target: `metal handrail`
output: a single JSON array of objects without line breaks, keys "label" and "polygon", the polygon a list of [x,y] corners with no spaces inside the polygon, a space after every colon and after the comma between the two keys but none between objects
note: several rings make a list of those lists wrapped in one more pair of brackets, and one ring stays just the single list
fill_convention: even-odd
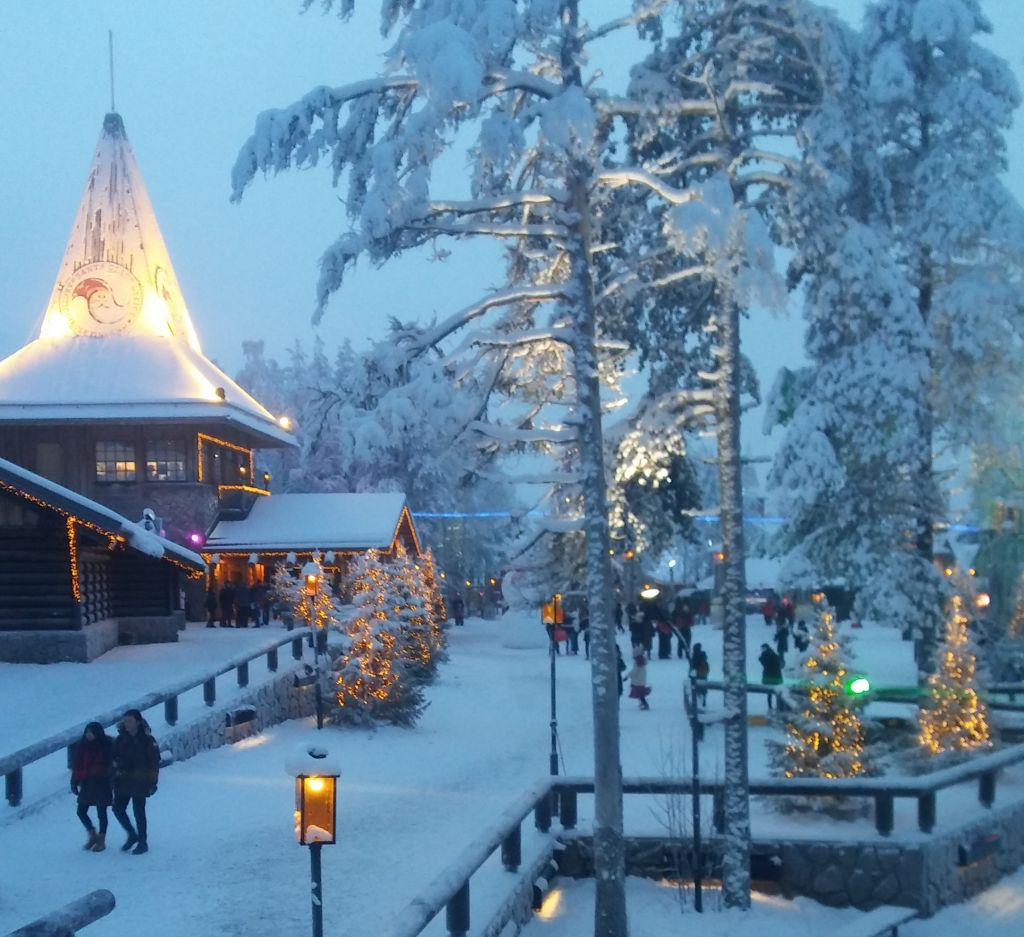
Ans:
[{"label": "metal handrail", "polygon": [[249,649],[234,656],[214,670],[205,672],[202,676],[193,676],[130,701],[10,754],[0,757],[0,775],[4,775],[7,801],[14,807],[21,801],[21,772],[24,767],[64,748],[69,748],[80,740],[87,724],[98,721],[105,728],[119,722],[126,710],[136,709],[142,712],[165,703],[165,720],[170,726],[177,722],[177,696],[203,685],[206,704],[212,706],[216,701],[215,682],[217,677],[234,670],[238,673],[239,687],[248,684],[248,664],[259,656],[267,655],[269,669],[277,670],[277,651],[282,646],[291,642],[296,659],[302,658],[301,643],[303,639],[312,640],[313,628],[306,627],[287,632],[286,636],[279,637],[263,642],[257,649]]}]

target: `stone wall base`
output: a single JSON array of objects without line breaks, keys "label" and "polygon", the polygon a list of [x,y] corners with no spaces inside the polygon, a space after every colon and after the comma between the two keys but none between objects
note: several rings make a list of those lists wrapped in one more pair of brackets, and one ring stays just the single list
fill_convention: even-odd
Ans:
[{"label": "stone wall base", "polygon": [[[977,895],[1024,864],[1024,802],[1001,807],[960,828],[907,842],[884,839],[840,842],[753,840],[751,871],[755,889],[783,893],[786,897],[806,896],[826,905],[869,910],[886,904],[912,908],[925,917]],[[626,874],[654,878],[692,878],[693,847],[690,838],[657,837],[626,837]],[[594,870],[592,837],[564,832],[566,847],[561,864],[562,873],[574,877],[593,877]],[[705,879],[721,878],[722,841],[713,835],[704,841],[703,872]]]},{"label": "stone wall base", "polygon": [[176,611],[164,616],[135,616],[106,619],[89,624],[78,630],[32,630],[0,631],[0,661],[14,663],[88,662],[95,659],[120,644],[143,644],[176,642],[185,624],[184,611]]},{"label": "stone wall base", "polygon": [[118,644],[118,621],[108,619],[88,625],[79,630],[25,630],[0,632],[0,661],[18,663],[87,662],[97,658]]}]

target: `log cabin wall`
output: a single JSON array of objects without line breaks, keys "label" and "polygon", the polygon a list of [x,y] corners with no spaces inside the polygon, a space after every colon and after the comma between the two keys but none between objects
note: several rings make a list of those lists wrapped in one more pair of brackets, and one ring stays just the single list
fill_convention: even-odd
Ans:
[{"label": "log cabin wall", "polygon": [[6,492],[0,491],[0,631],[80,629],[82,624],[73,592],[66,526],[62,517]]}]

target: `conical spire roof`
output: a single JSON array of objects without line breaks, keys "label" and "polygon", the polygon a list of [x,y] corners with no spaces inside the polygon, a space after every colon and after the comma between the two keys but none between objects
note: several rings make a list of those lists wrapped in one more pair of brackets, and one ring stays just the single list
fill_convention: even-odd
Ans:
[{"label": "conical spire roof", "polygon": [[295,445],[286,418],[276,418],[203,355],[120,115],[112,112],[106,116],[84,192],[37,338],[0,362],[0,423],[95,421],[140,422],[194,420],[233,424],[247,431],[254,445]]},{"label": "conical spire roof", "polygon": [[39,338],[58,338],[66,336],[146,335],[175,338],[198,352],[200,347],[120,114],[112,113],[107,114],[83,195],[39,333]]}]

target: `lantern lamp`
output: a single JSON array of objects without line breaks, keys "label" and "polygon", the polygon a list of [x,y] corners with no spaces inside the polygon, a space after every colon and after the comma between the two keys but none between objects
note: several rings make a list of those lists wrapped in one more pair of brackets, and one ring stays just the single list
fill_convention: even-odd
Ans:
[{"label": "lantern lamp", "polygon": [[981,592],[975,597],[974,604],[979,610],[988,608],[991,603],[991,596],[985,592]]},{"label": "lantern lamp", "polygon": [[304,582],[304,588],[308,596],[312,596],[316,594],[317,589],[320,577],[320,568],[317,563],[311,560],[303,565],[301,572]]},{"label": "lantern lamp", "polygon": [[660,589],[651,585],[645,585],[645,587],[641,590],[639,594],[642,599],[651,600],[657,597],[660,593]]}]

